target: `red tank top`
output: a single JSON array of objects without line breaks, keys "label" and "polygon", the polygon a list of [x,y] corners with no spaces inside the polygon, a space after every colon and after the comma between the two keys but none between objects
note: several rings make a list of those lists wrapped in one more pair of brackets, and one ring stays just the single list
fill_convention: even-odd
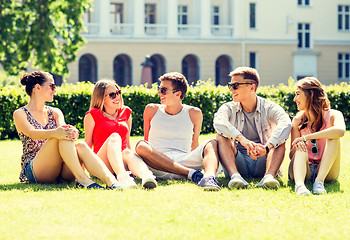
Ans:
[{"label": "red tank top", "polygon": [[91,114],[94,120],[95,124],[92,137],[93,141],[93,152],[97,153],[109,136],[113,133],[118,133],[122,140],[122,147],[121,152],[127,147],[127,139],[126,137],[129,131],[129,128],[127,122],[130,117],[132,111],[129,107],[125,106],[119,110],[119,114],[116,120],[112,120],[104,116],[102,110],[95,108],[93,108],[85,114]]}]

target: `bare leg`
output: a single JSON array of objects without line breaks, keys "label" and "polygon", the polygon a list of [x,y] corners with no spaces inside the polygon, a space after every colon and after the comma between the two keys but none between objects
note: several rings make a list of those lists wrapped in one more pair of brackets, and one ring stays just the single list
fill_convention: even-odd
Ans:
[{"label": "bare leg", "polygon": [[305,177],[310,178],[310,170],[308,164],[308,153],[306,152],[300,151],[296,151],[292,160],[289,166],[289,175],[293,180],[294,178],[295,184],[296,186],[305,185]]},{"label": "bare leg", "polygon": [[147,164],[153,168],[161,171],[168,172],[187,177],[190,170],[190,169],[176,162],[175,162],[169,158],[164,154],[152,148],[149,144],[144,141],[140,141],[137,145],[136,148],[136,152],[144,161]]},{"label": "bare leg", "polygon": [[218,154],[218,146],[217,141],[213,140],[209,142],[208,142],[204,148],[203,155],[204,155],[203,162],[204,177],[208,177],[211,176],[215,177],[217,171],[219,159]]},{"label": "bare leg", "polygon": [[135,175],[141,178],[141,179],[144,178],[148,177],[153,176],[153,174],[149,169],[145,163],[142,159],[129,149],[125,149],[122,153],[123,159],[125,164],[130,171]]},{"label": "bare leg", "polygon": [[[33,170],[36,178],[38,182],[46,183],[47,182],[54,182],[61,173],[63,177],[68,177],[72,173],[78,182],[86,186],[92,184],[93,182],[85,173],[83,169],[80,164],[75,147],[74,142],[65,140],[49,139],[40,150],[37,155],[33,161]],[[63,160],[67,167],[62,170]]]},{"label": "bare leg", "polygon": [[118,175],[126,172],[123,161],[122,152],[121,150],[122,142],[120,135],[116,133],[112,133],[107,139],[100,149],[97,154],[102,160],[110,171],[116,173],[116,175]]},{"label": "bare leg", "polygon": [[223,166],[230,176],[231,176],[235,173],[239,173],[238,172],[235,162],[235,155],[237,154],[237,150],[233,142],[233,141],[218,134],[216,135],[216,139],[218,142],[218,150],[220,158],[220,160]]},{"label": "bare leg", "polygon": [[329,181],[336,179],[338,177],[340,170],[340,139],[327,139],[325,148],[319,167],[317,175],[315,182],[324,182],[324,180]]},{"label": "bare leg", "polygon": [[116,178],[113,175],[109,170],[104,163],[92,150],[85,142],[79,142],[76,146],[78,155],[80,160],[82,161],[89,172],[103,181],[108,185],[106,186],[111,186],[112,184],[117,182]]},{"label": "bare leg", "polygon": [[265,175],[270,174],[273,176],[275,176],[281,165],[283,161],[285,153],[285,143],[282,144],[276,148],[271,149],[271,151],[268,155],[266,161],[266,171]]}]

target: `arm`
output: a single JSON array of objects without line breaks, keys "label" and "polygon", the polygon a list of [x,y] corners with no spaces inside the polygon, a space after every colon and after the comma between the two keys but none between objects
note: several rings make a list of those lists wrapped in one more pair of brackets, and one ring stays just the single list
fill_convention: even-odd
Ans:
[{"label": "arm", "polygon": [[128,130],[129,129],[127,134],[126,137],[127,144],[127,148],[131,149],[130,144],[130,135],[132,127],[132,117],[131,114],[127,122],[128,126]]},{"label": "arm", "polygon": [[230,138],[231,140],[235,140],[241,133],[231,124],[229,120],[232,113],[228,105],[224,103],[219,109],[217,113],[216,112],[214,117],[213,124],[213,125],[217,133],[221,135],[226,138]]},{"label": "arm", "polygon": [[143,116],[144,122],[144,140],[148,141],[150,128],[151,128],[151,123],[150,123],[153,117],[156,113],[159,107],[159,105],[157,104],[148,104],[145,109],[144,112]]},{"label": "arm", "polygon": [[[18,108],[13,114],[15,125],[18,132],[21,132],[32,139],[47,139],[54,138],[74,141],[76,136],[75,131],[67,127],[65,127],[59,126],[58,128],[54,129],[36,129],[28,122],[26,113],[22,110]],[[56,108],[54,110],[54,117],[60,112],[63,116],[62,112]],[[55,117],[56,122],[57,124],[57,120]]]},{"label": "arm", "polygon": [[89,113],[85,115],[84,120],[84,126],[85,136],[84,140],[91,149],[93,145],[93,131],[95,126],[95,122],[91,114]]},{"label": "arm", "polygon": [[201,130],[203,120],[203,116],[201,111],[199,108],[193,107],[191,109],[190,107],[189,113],[191,120],[194,126],[193,129],[194,134],[193,135],[192,139],[191,150],[193,150],[199,146],[199,137]]},{"label": "arm", "polygon": [[[296,138],[300,138],[301,134],[299,129],[299,125],[301,120],[302,114],[302,112],[299,112],[293,119],[292,123],[291,138],[291,140],[290,151],[289,156],[291,160],[295,153],[295,152],[299,146],[300,145],[293,145],[293,143]],[[307,151],[306,146],[306,145],[304,141],[301,142],[302,146],[299,147],[303,148],[303,151]],[[304,147],[305,145],[305,148],[302,147]],[[305,144],[302,144],[303,143]]]},{"label": "arm", "polygon": [[287,140],[291,131],[292,126],[291,121],[288,115],[283,109],[282,107],[274,103],[273,102],[269,109],[267,109],[268,113],[268,117],[271,122],[275,122],[276,126],[272,132],[270,137],[267,141],[266,145],[271,144],[270,147],[274,147],[276,148]]},{"label": "arm", "polygon": [[305,135],[302,137],[296,138],[291,140],[293,145],[294,144],[298,143],[297,142],[310,140],[311,139],[336,139],[344,136],[346,129],[345,123],[343,115],[340,111],[335,110],[331,110],[331,127],[328,128],[317,132]]}]

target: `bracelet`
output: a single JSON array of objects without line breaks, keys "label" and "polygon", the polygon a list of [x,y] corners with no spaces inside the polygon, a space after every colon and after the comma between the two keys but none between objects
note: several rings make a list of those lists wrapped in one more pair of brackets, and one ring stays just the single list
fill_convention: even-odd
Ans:
[{"label": "bracelet", "polygon": [[301,136],[303,137],[303,141],[306,142],[307,141],[305,135]]},{"label": "bracelet", "polygon": [[270,150],[268,146],[265,146],[266,152],[266,156],[268,154]]}]

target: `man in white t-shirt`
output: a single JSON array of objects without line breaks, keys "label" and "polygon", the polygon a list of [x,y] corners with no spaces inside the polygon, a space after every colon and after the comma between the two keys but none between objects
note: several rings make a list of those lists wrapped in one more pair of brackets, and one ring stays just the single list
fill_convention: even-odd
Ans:
[{"label": "man in white t-shirt", "polygon": [[[219,163],[218,159],[217,142],[213,139],[200,144],[198,141],[202,125],[203,117],[201,110],[198,108],[183,104],[182,101],[187,91],[188,85],[186,78],[180,73],[173,72],[165,74],[159,78],[160,84],[158,91],[158,95],[160,96],[161,104],[148,104],[145,109],[143,117],[144,119],[144,140],[141,140],[135,147],[136,152],[146,163],[157,178],[164,179],[176,179],[187,178],[193,180],[200,187],[206,190],[220,190],[215,177],[217,173]],[[198,170],[203,169],[204,175]]]}]

